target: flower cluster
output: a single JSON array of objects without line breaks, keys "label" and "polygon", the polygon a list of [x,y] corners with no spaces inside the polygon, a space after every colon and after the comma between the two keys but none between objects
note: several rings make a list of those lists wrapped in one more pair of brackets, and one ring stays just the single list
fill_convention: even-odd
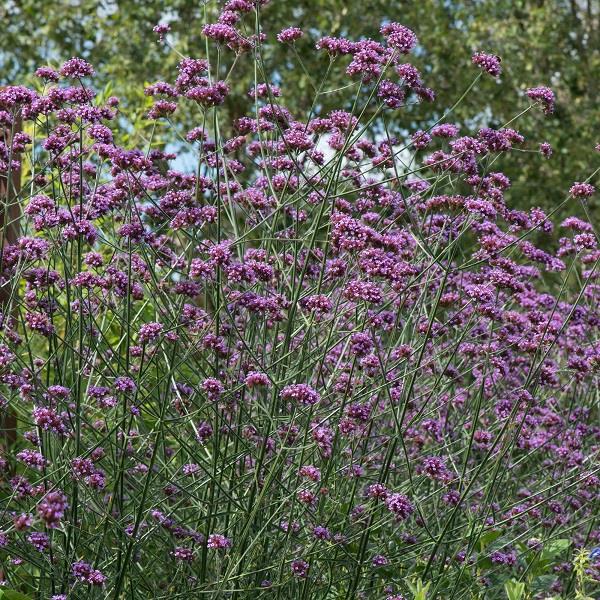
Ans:
[{"label": "flower cluster", "polygon": [[[175,73],[144,88],[150,106],[144,124],[174,132],[167,148],[142,135],[148,146],[129,148],[117,99],[97,96],[89,80],[94,68],[81,58],[35,71],[44,87],[9,86],[0,90],[1,122],[25,124],[24,130],[0,141],[0,177],[23,167],[31,177],[19,195],[19,232],[5,237],[0,256],[0,416],[7,433],[0,449],[0,577],[39,597],[254,597],[275,590],[283,597],[404,598],[419,579],[440,597],[503,597],[506,582],[536,580],[531,595],[571,594],[573,556],[600,542],[596,520],[600,483],[597,460],[600,436],[597,396],[600,373],[600,252],[595,226],[588,216],[597,186],[597,166],[564,183],[564,204],[575,213],[559,223],[539,208],[525,210],[499,165],[552,164],[552,147],[509,127],[474,127],[479,120],[439,122],[442,106],[408,132],[413,104],[436,97],[408,56],[419,44],[415,32],[396,22],[383,23],[379,40],[326,36],[316,41],[317,52],[362,92],[329,112],[316,101],[305,117],[286,108],[276,74],[263,72],[242,90],[252,98],[252,112],[224,123],[223,103],[235,100],[237,67],[271,43],[293,44],[313,29],[290,27],[273,36],[257,27],[264,2],[226,0],[217,19],[201,28],[211,53],[182,58]],[[513,99],[519,114],[534,102],[550,114],[556,100],[550,88],[536,87]],[[499,57],[478,52],[471,62],[497,79],[502,72]],[[184,110],[200,114],[196,128],[182,132],[176,120]],[[590,587],[600,579],[597,556],[585,568]],[[153,29],[162,41],[171,28],[163,23]],[[408,118],[387,118],[403,108]],[[180,157],[197,161],[188,171]]]}]

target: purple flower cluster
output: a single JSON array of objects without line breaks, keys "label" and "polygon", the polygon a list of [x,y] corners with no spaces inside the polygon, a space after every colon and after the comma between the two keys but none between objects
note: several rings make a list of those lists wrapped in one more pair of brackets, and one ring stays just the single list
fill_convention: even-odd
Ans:
[{"label": "purple flower cluster", "polygon": [[102,586],[106,580],[106,577],[98,570],[94,569],[87,563],[83,561],[76,561],[71,566],[71,571],[76,580],[95,586]]},{"label": "purple flower cluster", "polygon": [[290,43],[295,41],[302,37],[303,32],[300,28],[296,27],[290,27],[282,30],[277,36],[277,40],[282,43]]},{"label": "purple flower cluster", "polygon": [[407,54],[411,52],[418,43],[417,37],[412,30],[398,23],[392,22],[383,26],[380,31],[386,38],[388,46],[397,50],[402,54]]},{"label": "purple flower cluster", "polygon": [[554,111],[555,98],[554,93],[550,88],[542,86],[527,89],[527,96],[534,101],[540,103],[543,108],[544,113],[549,114],[553,113]]},{"label": "purple flower cluster", "polygon": [[224,536],[220,534],[209,534],[207,542],[207,547],[214,550],[225,549],[231,547],[231,540]]},{"label": "purple flower cluster", "polygon": [[67,496],[59,490],[48,492],[37,505],[37,512],[40,517],[48,528],[57,528],[64,517],[68,505]]},{"label": "purple flower cluster", "polygon": [[307,406],[316,404],[320,401],[320,396],[316,390],[306,384],[293,384],[284,387],[280,392],[280,396],[283,400],[292,401]]},{"label": "purple flower cluster", "polygon": [[153,32],[157,34],[158,36],[159,41],[164,41],[164,38],[167,33],[171,30],[170,25],[166,23],[160,23],[153,27]]},{"label": "purple flower cluster", "polygon": [[[94,72],[93,66],[82,59],[74,57],[64,63],[60,69],[60,74],[65,77],[79,79],[91,76]],[[45,75],[47,79],[48,74],[46,71]]]},{"label": "purple flower cluster", "polygon": [[[314,30],[289,27],[270,37],[259,28],[264,1],[226,0],[214,21],[200,28],[210,51],[181,59],[173,73],[144,87],[149,110],[144,126],[159,127],[166,146],[129,147],[132,131],[120,131],[126,115],[116,98],[105,99],[86,84],[94,68],[75,57],[56,70],[41,66],[35,90],[13,85],[0,90],[0,125],[25,124],[24,131],[0,142],[0,178],[23,164],[34,176],[21,191],[20,235],[4,241],[0,258],[0,285],[8,291],[0,309],[0,416],[10,438],[0,451],[0,557],[3,575],[18,567],[16,581],[39,581],[44,594],[161,597],[174,590],[186,596],[279,594],[283,597],[401,598],[410,594],[416,574],[440,597],[501,597],[508,577],[526,582],[541,554],[547,572],[539,582],[540,596],[571,588],[574,556],[588,556],[590,588],[600,577],[588,548],[600,544],[600,530],[595,523],[600,482],[595,465],[600,437],[596,391],[600,382],[600,250],[591,211],[598,182],[593,168],[572,185],[565,179],[563,209],[574,213],[556,222],[535,201],[544,190],[515,190],[500,164],[516,169],[553,154],[549,144],[512,128],[445,122],[439,106],[413,127],[413,104],[436,101],[421,72],[406,57],[419,43],[414,32],[397,22],[384,22],[378,39],[324,36],[315,43],[331,68],[362,92],[351,101],[340,88],[338,107],[327,111],[318,100],[304,116],[288,109],[276,71],[248,81],[238,69],[279,43],[292,44]],[[536,87],[513,99],[520,114],[537,104],[548,114],[556,101],[550,88]],[[477,52],[472,63],[496,79],[503,72],[498,56]],[[228,123],[226,116],[239,88],[251,110]],[[187,132],[177,120],[191,113],[201,117]],[[162,41],[171,28],[161,23],[153,29]],[[406,110],[406,118],[389,120],[389,110]]]},{"label": "purple flower cluster", "polygon": [[139,329],[138,339],[140,343],[145,343],[157,340],[162,332],[163,328],[162,324],[158,323],[146,323]]},{"label": "purple flower cluster", "polygon": [[472,63],[495,78],[499,77],[502,72],[501,60],[498,56],[481,52],[476,52],[472,57]]},{"label": "purple flower cluster", "polygon": [[570,187],[569,192],[573,197],[578,198],[589,198],[594,194],[596,190],[594,186],[588,183],[584,183],[576,182]]}]

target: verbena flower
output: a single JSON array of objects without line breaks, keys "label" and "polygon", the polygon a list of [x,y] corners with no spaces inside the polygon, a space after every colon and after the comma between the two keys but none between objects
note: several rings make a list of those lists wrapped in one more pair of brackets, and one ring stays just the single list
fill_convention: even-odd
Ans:
[{"label": "verbena flower", "polygon": [[282,43],[288,43],[293,42],[297,40],[303,36],[303,32],[300,28],[296,27],[289,27],[282,30],[281,32],[277,34],[277,40]]},{"label": "verbena flower", "polygon": [[[598,439],[596,393],[600,371],[598,241],[591,212],[598,179],[592,168],[570,187],[566,200],[552,212],[537,207],[543,189],[514,186],[500,165],[525,172],[553,150],[531,137],[526,108],[504,128],[476,108],[470,120],[460,105],[460,123],[445,122],[446,108],[414,105],[436,100],[426,52],[418,54],[423,70],[401,60],[419,44],[415,33],[400,23],[386,21],[374,40],[352,31],[315,42],[331,73],[347,82],[334,89],[327,80],[305,114],[285,104],[298,91],[283,87],[280,64],[270,68],[274,39],[260,29],[266,2],[227,0],[211,24],[189,23],[203,33],[202,44],[144,87],[145,107],[127,107],[85,85],[94,70],[84,59],[70,59],[57,71],[41,66],[35,90],[17,84],[0,89],[0,141],[0,180],[21,169],[28,183],[8,199],[19,203],[18,235],[5,235],[0,255],[0,415],[11,440],[0,448],[0,545],[12,583],[38,581],[42,593],[158,597],[174,589],[189,596],[278,593],[283,597],[401,597],[411,589],[405,578],[422,564],[421,578],[442,597],[468,593],[501,597],[505,582],[542,551],[555,582],[540,582],[541,595],[572,589],[572,551],[597,544],[600,533],[593,525],[600,479],[592,466]],[[526,98],[550,114],[556,98],[548,87],[529,88]],[[476,52],[473,63],[497,79],[503,70],[497,56]],[[303,31],[290,25],[276,35],[279,43],[296,43]],[[153,29],[163,42],[170,27],[162,23]],[[596,577],[594,548],[587,575]],[[196,116],[185,128],[180,118]]]},{"label": "verbena flower", "polygon": [[494,77],[499,77],[502,72],[501,60],[498,56],[481,52],[476,52],[472,57],[472,63]]},{"label": "verbena flower", "polygon": [[65,77],[80,79],[93,75],[94,71],[93,66],[82,59],[74,57],[64,63],[63,64],[60,69],[60,74]]}]

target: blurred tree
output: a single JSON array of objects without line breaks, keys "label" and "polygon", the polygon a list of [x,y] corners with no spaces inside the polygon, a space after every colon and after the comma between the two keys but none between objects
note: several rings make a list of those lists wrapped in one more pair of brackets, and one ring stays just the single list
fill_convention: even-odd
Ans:
[{"label": "blurred tree", "polygon": [[[600,107],[597,100],[600,83],[600,0],[364,0],[355,3],[344,0],[274,0],[261,9],[261,27],[268,37],[262,52],[266,70],[283,89],[285,104],[296,114],[304,114],[311,106],[315,90],[330,65],[326,54],[314,52],[314,41],[324,35],[380,38],[379,28],[385,19],[399,21],[416,31],[422,44],[410,60],[422,69],[426,82],[435,83],[440,116],[464,92],[477,72],[469,67],[471,52],[480,49],[503,57],[501,84],[485,77],[457,108],[452,120],[466,125],[465,132],[472,126],[501,126],[529,104],[522,94],[530,86],[551,85],[558,98],[555,114],[549,118],[534,110],[519,120],[518,128],[534,142],[549,141],[556,152],[549,162],[542,158],[501,165],[513,179],[514,193],[522,208],[537,204],[549,209],[563,198],[572,180],[588,177],[598,160],[593,147],[599,140]],[[215,20],[221,4],[210,0],[70,0],[5,0],[0,6],[0,21],[4,24],[0,41],[0,84],[22,82],[39,64],[57,64],[71,56],[82,56],[94,64],[97,70],[95,81],[100,89],[109,82],[113,91],[122,98],[125,107],[138,107],[137,113],[130,113],[131,121],[139,124],[148,103],[143,101],[143,83],[160,79],[172,80],[178,56],[156,40],[151,28],[160,21],[172,23],[169,38],[180,53],[196,57],[205,55],[201,25]],[[344,64],[334,63],[317,107],[321,113],[351,100]],[[232,82],[237,91],[249,89],[254,78],[251,56],[239,56]],[[391,113],[391,125],[399,130],[423,126],[420,107]],[[294,48],[276,43],[274,34],[290,25],[302,26],[306,33]],[[234,118],[248,109],[237,94],[230,96],[224,108]],[[192,112],[181,115],[189,126],[201,117]],[[230,51],[223,58],[222,68],[226,71],[235,57]],[[253,34],[254,18],[248,16],[243,26]],[[137,127],[132,132],[143,132],[143,127]]]}]

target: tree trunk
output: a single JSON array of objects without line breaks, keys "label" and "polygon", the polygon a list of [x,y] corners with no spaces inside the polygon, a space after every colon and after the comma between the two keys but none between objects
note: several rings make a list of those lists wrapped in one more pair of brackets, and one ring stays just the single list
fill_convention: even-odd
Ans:
[{"label": "tree trunk", "polygon": [[[10,181],[7,173],[0,173],[0,242],[2,246],[15,243],[20,233],[20,206],[18,200],[18,194],[20,190],[21,172],[18,168],[10,174]],[[0,454],[5,451],[16,441],[16,415],[8,408],[0,414]],[[6,309],[11,310],[8,306],[11,294],[10,283],[6,281],[5,285],[0,286],[0,311],[4,316]],[[10,145],[12,135],[21,130],[21,123],[19,119],[13,127],[13,131],[0,129],[0,140]]]}]

